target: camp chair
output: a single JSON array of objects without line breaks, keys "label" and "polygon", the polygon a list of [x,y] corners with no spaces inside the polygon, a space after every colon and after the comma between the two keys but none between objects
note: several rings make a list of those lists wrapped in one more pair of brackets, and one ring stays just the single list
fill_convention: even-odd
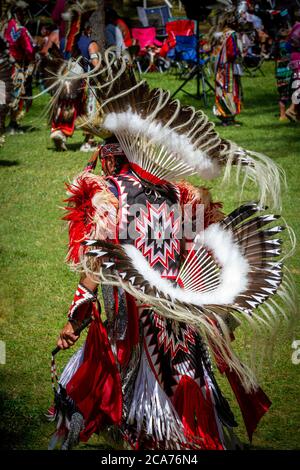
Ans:
[{"label": "camp chair", "polygon": [[167,37],[164,41],[160,53],[161,57],[166,57],[168,53],[171,49],[175,47],[176,43],[176,36],[190,36],[194,35],[194,21],[190,20],[177,20],[166,23],[166,31]]},{"label": "camp chair", "polygon": [[135,61],[138,69],[140,73],[144,72],[145,73],[150,71],[159,70],[159,68],[157,65],[156,60],[159,56],[160,47],[162,46],[162,42],[156,39],[156,29],[153,27],[148,27],[144,28],[132,28],[131,33],[133,38],[137,43],[139,45],[140,49]]},{"label": "camp chair", "polygon": [[183,20],[177,20],[168,22],[166,25],[167,40],[171,43],[174,43],[174,47],[176,43],[176,36],[193,36],[195,33],[195,24],[193,20],[187,20],[181,19]]},{"label": "camp chair", "polygon": [[137,10],[140,22],[145,27],[151,26],[156,28],[157,35],[161,36],[165,35],[165,26],[171,16],[170,9],[168,5],[163,5],[161,6],[150,7],[146,8],[142,7],[137,7]]},{"label": "camp chair", "polygon": [[[199,47],[197,38],[194,34],[187,36],[175,36],[175,45],[167,54],[167,58],[171,60],[173,66],[175,66],[177,70],[181,75],[189,72],[190,68],[197,64],[197,47]],[[198,65],[202,68],[204,73],[208,63],[209,63],[209,56],[203,51],[199,49],[199,61]],[[210,73],[205,74],[210,76]]]},{"label": "camp chair", "polygon": [[242,64],[243,66],[244,72],[250,76],[250,77],[254,77],[255,72],[258,71],[262,76],[266,76],[265,75],[262,69],[262,65],[264,61],[264,57],[260,55],[252,53],[247,53],[243,58]]}]

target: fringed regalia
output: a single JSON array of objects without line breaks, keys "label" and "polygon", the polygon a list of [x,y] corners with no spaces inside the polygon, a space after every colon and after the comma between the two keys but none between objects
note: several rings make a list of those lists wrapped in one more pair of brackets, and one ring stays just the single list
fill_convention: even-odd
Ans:
[{"label": "fringed regalia", "polygon": [[[93,0],[85,0],[81,1],[71,1],[67,3],[66,11],[63,16],[66,24],[66,35],[62,52],[53,46],[47,56],[42,58],[41,65],[42,74],[46,90],[52,93],[51,104],[49,108],[49,122],[51,126],[51,137],[54,141],[58,149],[66,150],[66,140],[73,135],[76,126],[80,119],[85,120],[85,115],[92,116],[95,112],[95,105],[93,101],[93,94],[91,83],[87,83],[87,78],[81,75],[90,68],[90,61],[91,57],[88,53],[88,42],[84,45],[86,50],[85,57],[81,56],[80,45],[80,35],[85,23],[91,16],[97,7],[97,3]],[[59,86],[55,86],[55,76],[69,75],[67,71],[72,74],[74,80],[62,80]],[[90,42],[94,42],[91,37]]]},{"label": "fringed regalia", "polygon": [[[106,144],[100,150],[101,159],[108,154],[124,154],[128,161],[116,175],[103,177],[85,170],[68,186],[67,220],[70,238],[67,259],[73,269],[92,279],[101,286],[106,319],[101,314],[96,294],[79,283],[68,317],[80,323],[89,316],[93,318],[84,344],[73,356],[61,375],[54,405],[49,415],[59,423],[49,448],[55,447],[59,438],[63,448],[70,448],[78,440],[85,441],[105,428],[118,429],[119,435],[135,449],[226,449],[239,447],[232,431],[236,424],[232,411],[215,378],[214,367],[226,376],[238,401],[250,439],[260,419],[270,406],[270,400],[258,385],[254,370],[244,358],[240,359],[233,350],[234,330],[237,326],[251,341],[251,332],[255,332],[255,346],[261,354],[267,346],[266,335],[272,336],[282,325],[281,320],[294,317],[291,284],[281,262],[281,232],[284,228],[264,206],[266,200],[279,207],[280,172],[268,157],[245,150],[219,136],[205,114],[170,99],[170,92],[159,89],[150,90],[145,81],[138,81],[124,59],[116,60],[107,52],[101,63],[100,72],[95,76],[102,128],[91,127],[98,136],[103,129],[115,135],[118,144]],[[208,190],[183,181],[185,177],[197,174],[204,180],[218,176],[224,167],[227,179],[233,165],[259,188],[258,202],[245,203],[226,216],[222,213],[221,204],[212,200]],[[193,231],[182,232],[188,221]],[[273,298],[276,292],[280,302]]]},{"label": "fringed regalia", "polygon": [[241,102],[242,98],[240,78],[240,63],[242,55],[241,46],[236,32],[228,28],[223,31],[223,33],[221,49],[218,55],[216,65],[215,88],[215,101],[214,114],[221,119],[235,118],[241,111]]},{"label": "fringed regalia", "polygon": [[9,53],[9,46],[7,42],[1,33],[0,38],[0,81],[1,85],[0,92],[0,145],[4,144],[5,124],[6,116],[12,104],[13,100],[13,89],[14,89],[12,76],[13,70],[13,61]]},{"label": "fringed regalia", "polygon": [[[33,40],[27,28],[21,24],[16,15],[16,10],[23,10],[25,13],[28,5],[21,0],[13,0],[3,6],[0,22],[1,38],[1,45],[0,70],[1,80],[7,88],[5,92],[6,98],[5,107],[3,102],[0,103],[0,132],[4,133],[6,114],[10,113],[10,127],[17,128],[17,122],[20,118],[24,107],[28,112],[31,102],[24,99],[26,95],[31,95],[31,79],[34,68],[35,53]],[[3,41],[7,44],[3,47]]]}]

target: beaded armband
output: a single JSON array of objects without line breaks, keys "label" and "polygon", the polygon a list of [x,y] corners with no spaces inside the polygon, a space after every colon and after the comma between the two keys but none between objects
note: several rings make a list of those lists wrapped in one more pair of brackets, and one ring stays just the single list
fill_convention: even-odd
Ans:
[{"label": "beaded armband", "polygon": [[91,307],[91,304],[97,300],[97,291],[93,292],[84,286],[80,283],[79,283],[75,293],[74,298],[69,310],[68,315],[68,320],[75,323],[78,321],[82,321],[88,314]]}]

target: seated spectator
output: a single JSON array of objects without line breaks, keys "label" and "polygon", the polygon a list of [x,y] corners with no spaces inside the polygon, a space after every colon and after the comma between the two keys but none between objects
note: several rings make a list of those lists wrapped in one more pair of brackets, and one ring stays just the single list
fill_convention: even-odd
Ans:
[{"label": "seated spectator", "polygon": [[258,38],[261,50],[261,54],[266,58],[269,58],[269,51],[271,47],[272,43],[272,39],[269,35],[265,30],[263,22],[261,18],[254,13],[254,8],[250,5],[249,4],[248,9],[248,10],[245,14],[245,15],[247,22],[252,24],[254,30],[256,31]]}]

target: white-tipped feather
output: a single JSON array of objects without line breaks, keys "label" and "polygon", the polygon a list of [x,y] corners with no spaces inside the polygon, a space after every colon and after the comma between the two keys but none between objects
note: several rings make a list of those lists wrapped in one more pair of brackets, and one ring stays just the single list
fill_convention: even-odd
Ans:
[{"label": "white-tipped feather", "polygon": [[[123,276],[119,276],[117,271],[107,272],[99,266],[97,271],[86,256],[82,261],[85,272],[97,282],[120,286],[139,301],[152,307],[157,313],[167,318],[186,323],[197,328],[210,346],[217,349],[230,368],[236,371],[248,391],[257,387],[255,372],[257,364],[257,354],[261,353],[259,360],[270,355],[277,333],[283,322],[293,325],[300,318],[293,283],[285,268],[282,280],[282,264],[278,259],[279,252],[274,253],[275,259],[265,257],[268,253],[268,239],[279,232],[274,227],[265,229],[265,224],[278,219],[270,216],[256,217],[257,205],[249,204],[235,211],[220,224],[213,224],[200,235],[194,246],[195,254],[187,258],[180,271],[178,278],[182,281],[183,289],[176,287],[153,270],[139,252],[132,246],[127,245],[121,248],[127,258],[129,277],[125,271]],[[250,368],[242,364],[232,350],[230,335],[230,318],[234,319],[241,327],[250,346],[243,351],[248,357]],[[244,224],[248,229],[250,243],[256,233],[257,240],[261,239],[262,247],[251,261],[251,247],[243,233],[242,242],[233,235],[240,233]],[[250,259],[247,258],[247,250],[250,246]],[[197,262],[199,277],[193,275],[197,270]],[[128,277],[134,278],[134,282],[128,282]]]},{"label": "white-tipped feather", "polygon": [[[149,167],[147,171],[152,173],[159,177],[170,179],[174,179],[174,166],[176,178],[182,176],[182,169],[185,170],[185,176],[189,176],[197,172],[205,179],[210,179],[216,177],[220,174],[220,168],[216,162],[209,158],[206,153],[192,144],[189,138],[183,134],[179,134],[159,121],[152,120],[148,117],[144,119],[130,109],[121,113],[111,113],[106,115],[103,123],[103,127],[117,135],[121,143],[125,140],[123,136],[128,133],[129,145],[126,145],[126,155],[130,162],[141,164],[141,157],[140,153],[144,151]],[[148,150],[150,146],[154,146],[158,157],[156,160],[149,155]],[[140,146],[140,141],[135,138],[141,135],[145,143],[144,147]],[[165,159],[160,158],[163,151],[168,152],[165,156]],[[182,167],[177,175],[176,168],[176,164]],[[168,168],[164,163],[168,163],[168,157],[171,161]]]},{"label": "white-tipped feather", "polygon": [[[207,257],[213,256],[220,265],[220,278],[216,288],[208,292],[204,292],[200,289],[194,292],[188,289],[175,288],[168,280],[161,278],[159,273],[152,269],[149,264],[140,251],[136,249],[133,245],[123,245],[123,248],[132,261],[133,265],[138,272],[148,281],[151,286],[155,287],[166,296],[168,296],[173,300],[191,303],[200,307],[206,304],[210,304],[223,305],[232,303],[237,296],[247,288],[249,266],[247,260],[241,253],[230,232],[225,230],[218,224],[213,224],[202,233],[197,241],[204,246]],[[180,278],[189,272],[191,265],[187,264],[178,276]],[[213,255],[207,254],[209,249]]]}]

